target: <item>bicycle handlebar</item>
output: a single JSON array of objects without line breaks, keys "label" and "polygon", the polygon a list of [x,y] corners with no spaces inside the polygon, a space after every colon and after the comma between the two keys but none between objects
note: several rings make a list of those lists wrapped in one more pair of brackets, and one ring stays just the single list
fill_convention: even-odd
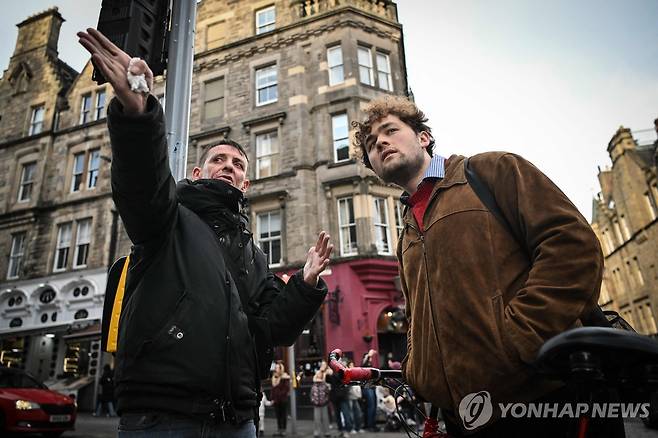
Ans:
[{"label": "bicycle handlebar", "polygon": [[373,382],[385,377],[396,378],[402,378],[402,373],[398,370],[380,370],[376,368],[368,367],[360,367],[346,368],[340,361],[343,352],[339,349],[334,349],[329,355],[329,366],[339,377],[343,384],[349,384],[355,382]]}]

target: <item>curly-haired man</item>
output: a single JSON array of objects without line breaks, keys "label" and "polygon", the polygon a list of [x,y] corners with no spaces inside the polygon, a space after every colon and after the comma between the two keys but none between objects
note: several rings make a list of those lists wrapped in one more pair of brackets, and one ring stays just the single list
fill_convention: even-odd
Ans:
[{"label": "curly-haired man", "polygon": [[[509,228],[483,202],[466,177],[465,157],[456,155],[446,158],[434,153],[434,140],[425,115],[409,99],[388,96],[371,102],[365,109],[366,121],[353,123],[355,146],[361,151],[364,164],[386,182],[400,185],[406,192],[401,199],[406,206],[397,252],[409,326],[407,354],[403,362],[404,376],[418,394],[444,410],[450,436],[460,436],[467,431],[477,437],[561,437],[574,423],[567,419],[528,420],[501,418],[497,403],[542,401],[567,402],[571,397],[565,389],[536,375],[531,366],[541,345],[555,334],[582,325],[582,320],[596,307],[602,274],[603,262],[600,246],[589,224],[564,194],[538,169],[521,157],[510,153],[494,152],[479,154],[468,159],[468,167],[491,193]],[[486,391],[494,407],[493,419],[477,429],[459,419],[460,403],[466,396]],[[596,436],[619,436],[619,421]]]}]

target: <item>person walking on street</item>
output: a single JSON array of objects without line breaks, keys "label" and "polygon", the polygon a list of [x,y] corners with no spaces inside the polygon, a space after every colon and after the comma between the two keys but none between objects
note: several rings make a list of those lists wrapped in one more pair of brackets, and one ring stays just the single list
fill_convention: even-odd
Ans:
[{"label": "person walking on street", "polygon": [[[352,426],[351,433],[364,432],[363,427],[361,403],[362,393],[362,387],[359,385],[350,385],[348,395],[348,409],[352,417],[353,422]],[[350,359],[346,367],[350,368],[354,367],[354,362]]]},{"label": "person walking on street", "polygon": [[117,409],[120,416],[118,438],[174,436],[220,435],[224,438],[255,438],[261,380],[268,376],[275,346],[292,345],[324,301],[328,289],[319,275],[327,267],[332,250],[327,233],[321,232],[315,245],[308,250],[304,266],[285,283],[269,270],[266,254],[255,244],[245,212],[246,193],[250,185],[247,153],[239,143],[226,138],[206,146],[188,180],[174,181],[169,166],[164,113],[156,97],[149,93],[153,86],[153,73],[143,60],[132,58],[94,28],[78,34],[80,44],[90,53],[94,64],[112,88],[115,95],[108,107],[107,119],[112,153],[111,176],[112,197],[132,245],[127,270],[115,362]]},{"label": "person walking on street", "polygon": [[277,421],[278,431],[273,435],[278,436],[286,436],[288,408],[288,398],[291,390],[290,383],[290,375],[285,372],[284,366],[281,361],[277,361],[271,381],[272,387],[271,394],[271,398],[275,411]]},{"label": "person walking on street", "polygon": [[265,392],[263,392],[261,398],[261,402],[259,408],[258,436],[262,438],[265,434],[265,422],[266,406],[272,406],[272,402],[266,396]]},{"label": "person walking on street", "polygon": [[114,381],[113,370],[109,364],[105,364],[103,370],[99,383],[99,387],[100,391],[95,411],[93,415],[99,417],[102,413],[102,409],[105,408],[107,417],[115,417],[116,415],[114,404]]},{"label": "person walking on street", "polygon": [[[363,387],[362,394],[365,400],[365,428],[370,431],[375,432],[380,431],[376,424],[377,398],[375,388],[371,387]],[[374,367],[374,359],[377,353],[375,349],[371,349],[366,353],[364,354],[361,364],[362,367]]]},{"label": "person walking on street", "polygon": [[329,437],[329,414],[328,409],[330,388],[327,382],[327,376],[332,374],[332,370],[328,366],[327,362],[323,360],[318,370],[314,375],[310,395],[310,400],[314,407],[314,437]]},{"label": "person walking on street", "polygon": [[352,419],[352,415],[349,408],[348,399],[349,387],[342,384],[340,377],[334,373],[328,377],[331,386],[330,395],[330,399],[334,409],[338,431],[343,438],[347,437],[352,429],[353,425]]}]

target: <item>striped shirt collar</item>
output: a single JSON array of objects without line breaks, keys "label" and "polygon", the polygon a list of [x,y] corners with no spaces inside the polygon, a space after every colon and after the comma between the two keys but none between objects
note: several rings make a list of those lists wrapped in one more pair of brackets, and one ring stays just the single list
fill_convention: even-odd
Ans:
[{"label": "striped shirt collar", "polygon": [[430,163],[423,176],[421,183],[428,178],[437,178],[441,179],[445,177],[445,157],[435,154],[431,159]]},{"label": "striped shirt collar", "polygon": [[[422,179],[418,186],[418,189],[427,179],[443,179],[445,176],[445,166],[446,158],[437,154],[434,154],[431,159],[430,163],[424,174]],[[410,196],[408,192],[404,192],[399,200],[404,204],[409,206],[409,200]]]}]

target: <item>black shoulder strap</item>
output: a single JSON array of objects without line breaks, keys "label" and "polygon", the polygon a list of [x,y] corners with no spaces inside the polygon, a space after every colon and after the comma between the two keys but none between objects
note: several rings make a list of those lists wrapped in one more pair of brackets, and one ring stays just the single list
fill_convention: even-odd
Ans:
[{"label": "black shoulder strap", "polygon": [[527,251],[523,239],[515,233],[513,228],[500,209],[490,189],[487,187],[473,170],[469,162],[469,157],[464,160],[465,175],[468,183],[482,202],[487,208],[507,230],[510,234],[524,251]]},{"label": "black shoulder strap", "polygon": [[[514,232],[514,229],[502,213],[491,191],[482,181],[473,170],[469,163],[469,158],[465,158],[464,164],[466,179],[476,194],[487,208],[507,230],[511,234],[525,253],[528,254],[528,250],[523,239]],[[599,305],[596,305],[589,314],[582,315],[581,320],[584,326],[593,326],[610,327],[611,324]],[[631,326],[624,321],[629,327]]]}]

